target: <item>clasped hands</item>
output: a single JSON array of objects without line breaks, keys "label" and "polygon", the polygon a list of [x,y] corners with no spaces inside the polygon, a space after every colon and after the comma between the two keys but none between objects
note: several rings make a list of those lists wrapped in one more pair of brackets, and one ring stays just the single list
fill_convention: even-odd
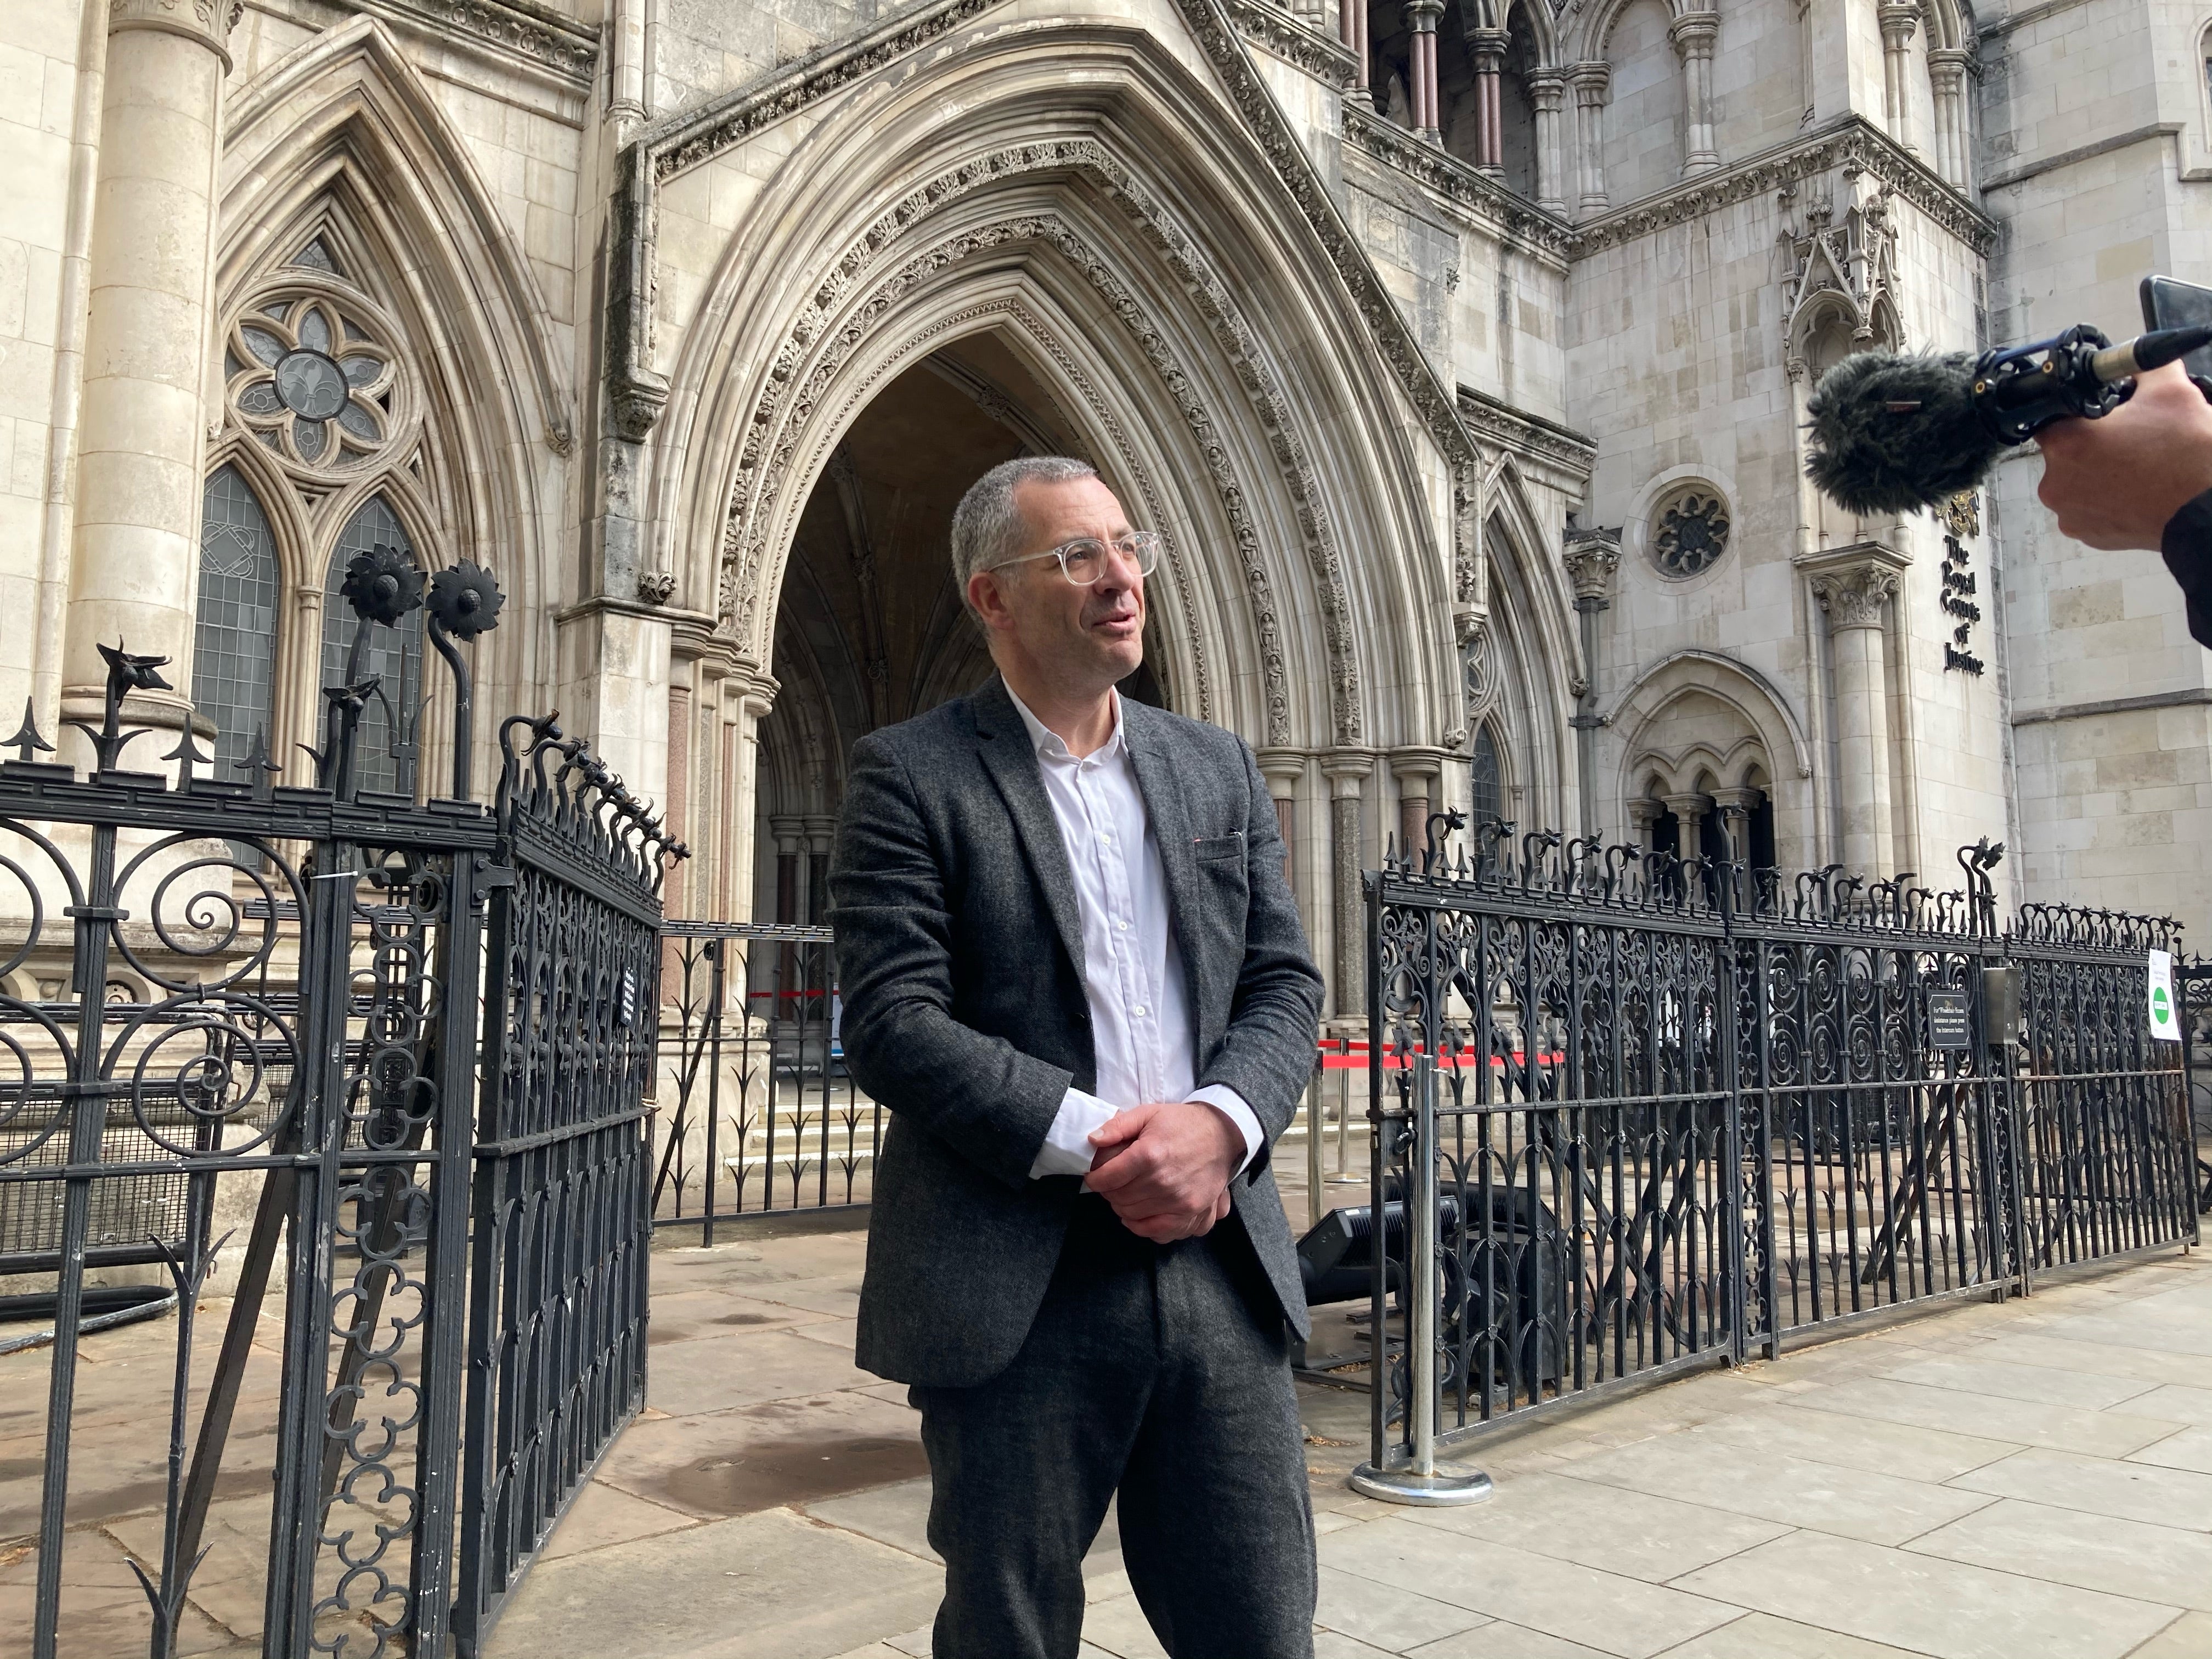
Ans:
[{"label": "clasped hands", "polygon": [[1246,1150],[1243,1135],[1226,1115],[1201,1102],[1148,1103],[1123,1110],[1088,1137],[1097,1152],[1085,1186],[1105,1198],[1127,1230],[1157,1243],[1202,1236],[1227,1214],[1231,1205],[1227,1187]]}]

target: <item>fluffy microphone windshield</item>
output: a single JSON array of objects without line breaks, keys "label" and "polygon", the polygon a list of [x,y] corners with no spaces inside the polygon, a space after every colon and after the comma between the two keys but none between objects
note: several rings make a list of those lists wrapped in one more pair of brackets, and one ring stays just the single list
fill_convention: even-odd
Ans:
[{"label": "fluffy microphone windshield", "polygon": [[1823,376],[1808,404],[1812,439],[1807,471],[1820,490],[1848,511],[1861,514],[1901,512],[1929,506],[1979,484],[2007,444],[1990,434],[1978,413],[1972,391],[1975,358],[1967,353],[1904,355],[1871,350],[1845,357]]}]

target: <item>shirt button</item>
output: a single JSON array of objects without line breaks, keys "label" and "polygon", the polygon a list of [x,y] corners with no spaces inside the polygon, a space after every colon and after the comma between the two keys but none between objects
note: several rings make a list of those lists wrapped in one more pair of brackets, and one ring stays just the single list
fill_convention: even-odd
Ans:
[{"label": "shirt button", "polygon": [[1117,927],[1121,931],[1127,931],[1130,925],[1127,920],[1117,921]]},{"label": "shirt button", "polygon": [[1133,1015],[1141,1018],[1146,1015],[1146,1010],[1139,1005],[1132,1010]]}]

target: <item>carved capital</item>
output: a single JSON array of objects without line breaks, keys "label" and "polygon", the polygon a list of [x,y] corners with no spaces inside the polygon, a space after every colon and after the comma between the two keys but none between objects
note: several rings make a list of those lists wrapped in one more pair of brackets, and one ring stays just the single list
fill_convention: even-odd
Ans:
[{"label": "carved capital", "polygon": [[228,33],[243,7],[237,0],[109,0],[108,33],[112,35],[137,30],[148,30],[174,34],[192,41],[217,54],[227,73],[232,64],[226,43]]},{"label": "carved capital", "polygon": [[1690,11],[1674,18],[1668,26],[1668,35],[1678,56],[1686,61],[1693,58],[1711,58],[1719,26],[1718,14],[1710,11]]},{"label": "carved capital", "polygon": [[1424,745],[1410,745],[1393,749],[1388,753],[1392,775],[1403,786],[1410,782],[1423,782],[1440,777],[1448,755],[1445,749]]},{"label": "carved capital", "polygon": [[1510,43],[1510,36],[1505,30],[1477,27],[1469,31],[1468,36],[1469,49],[1478,72],[1497,73]]},{"label": "carved capital", "polygon": [[1565,74],[1556,70],[1543,69],[1530,71],[1525,77],[1525,84],[1534,108],[1540,113],[1558,112],[1563,106],[1567,82]]},{"label": "carved capital", "polygon": [[1607,599],[1620,562],[1620,528],[1570,527],[1565,532],[1563,557],[1577,599]]},{"label": "carved capital", "polygon": [[641,372],[616,378],[610,387],[610,418],[615,429],[621,437],[640,442],[648,435],[667,403],[669,388],[665,379],[657,374]]},{"label": "carved capital", "polygon": [[1612,69],[1610,64],[1603,60],[1590,60],[1574,64],[1566,69],[1566,77],[1574,90],[1577,105],[1585,107],[1602,106],[1607,100]]},{"label": "carved capital", "polygon": [[1374,757],[1371,752],[1361,750],[1336,750],[1319,757],[1322,770],[1329,781],[1331,798],[1334,799],[1358,799],[1364,785],[1372,775]]},{"label": "carved capital", "polygon": [[1444,9],[1443,0],[1406,0],[1404,9],[1407,27],[1413,33],[1432,33]]},{"label": "carved capital", "polygon": [[637,580],[638,598],[646,603],[656,606],[664,605],[673,597],[678,583],[674,572],[647,570],[638,573]]},{"label": "carved capital", "polygon": [[1899,591],[1899,574],[1888,562],[1870,561],[1832,567],[1813,574],[1811,587],[1824,612],[1828,616],[1832,632],[1882,626],[1884,609]]},{"label": "carved capital", "polygon": [[1917,0],[1885,0],[1877,7],[1877,17],[1886,49],[1901,51],[1908,45],[1922,18],[1923,9]]}]

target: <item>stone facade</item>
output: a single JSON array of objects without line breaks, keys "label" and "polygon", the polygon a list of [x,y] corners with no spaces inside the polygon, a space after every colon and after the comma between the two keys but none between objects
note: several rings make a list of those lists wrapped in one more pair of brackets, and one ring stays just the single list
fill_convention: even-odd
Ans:
[{"label": "stone facade", "polygon": [[[2201,22],[2131,0],[2069,0],[1971,15],[1957,0],[44,0],[0,16],[0,707],[27,697],[48,731],[94,686],[100,640],[173,656],[179,694],[148,718],[197,718],[235,758],[252,728],[282,757],[313,735],[331,566],[373,539],[494,566],[513,600],[477,665],[484,704],[561,708],[699,849],[673,894],[693,914],[799,920],[815,914],[845,750],[858,734],[963,690],[982,666],[944,571],[943,520],[975,471],[1024,449],[1085,454],[1166,542],[1141,694],[1233,727],[1257,748],[1291,845],[1291,875],[1346,1017],[1361,1010],[1358,870],[1450,805],[1492,805],[1513,820],[1948,884],[1954,848],[1986,835],[2014,845],[2015,891],[2207,919],[2212,680],[2154,556],[2095,554],[2059,539],[2033,501],[2033,460],[2008,461],[1988,497],[1903,521],[1841,515],[1802,483],[1803,400],[1826,366],[1866,344],[1958,349],[2088,320],[2127,332],[2139,276],[2205,267],[2212,135]],[[404,713],[379,765],[392,787],[434,774],[437,720],[414,738]]]}]

